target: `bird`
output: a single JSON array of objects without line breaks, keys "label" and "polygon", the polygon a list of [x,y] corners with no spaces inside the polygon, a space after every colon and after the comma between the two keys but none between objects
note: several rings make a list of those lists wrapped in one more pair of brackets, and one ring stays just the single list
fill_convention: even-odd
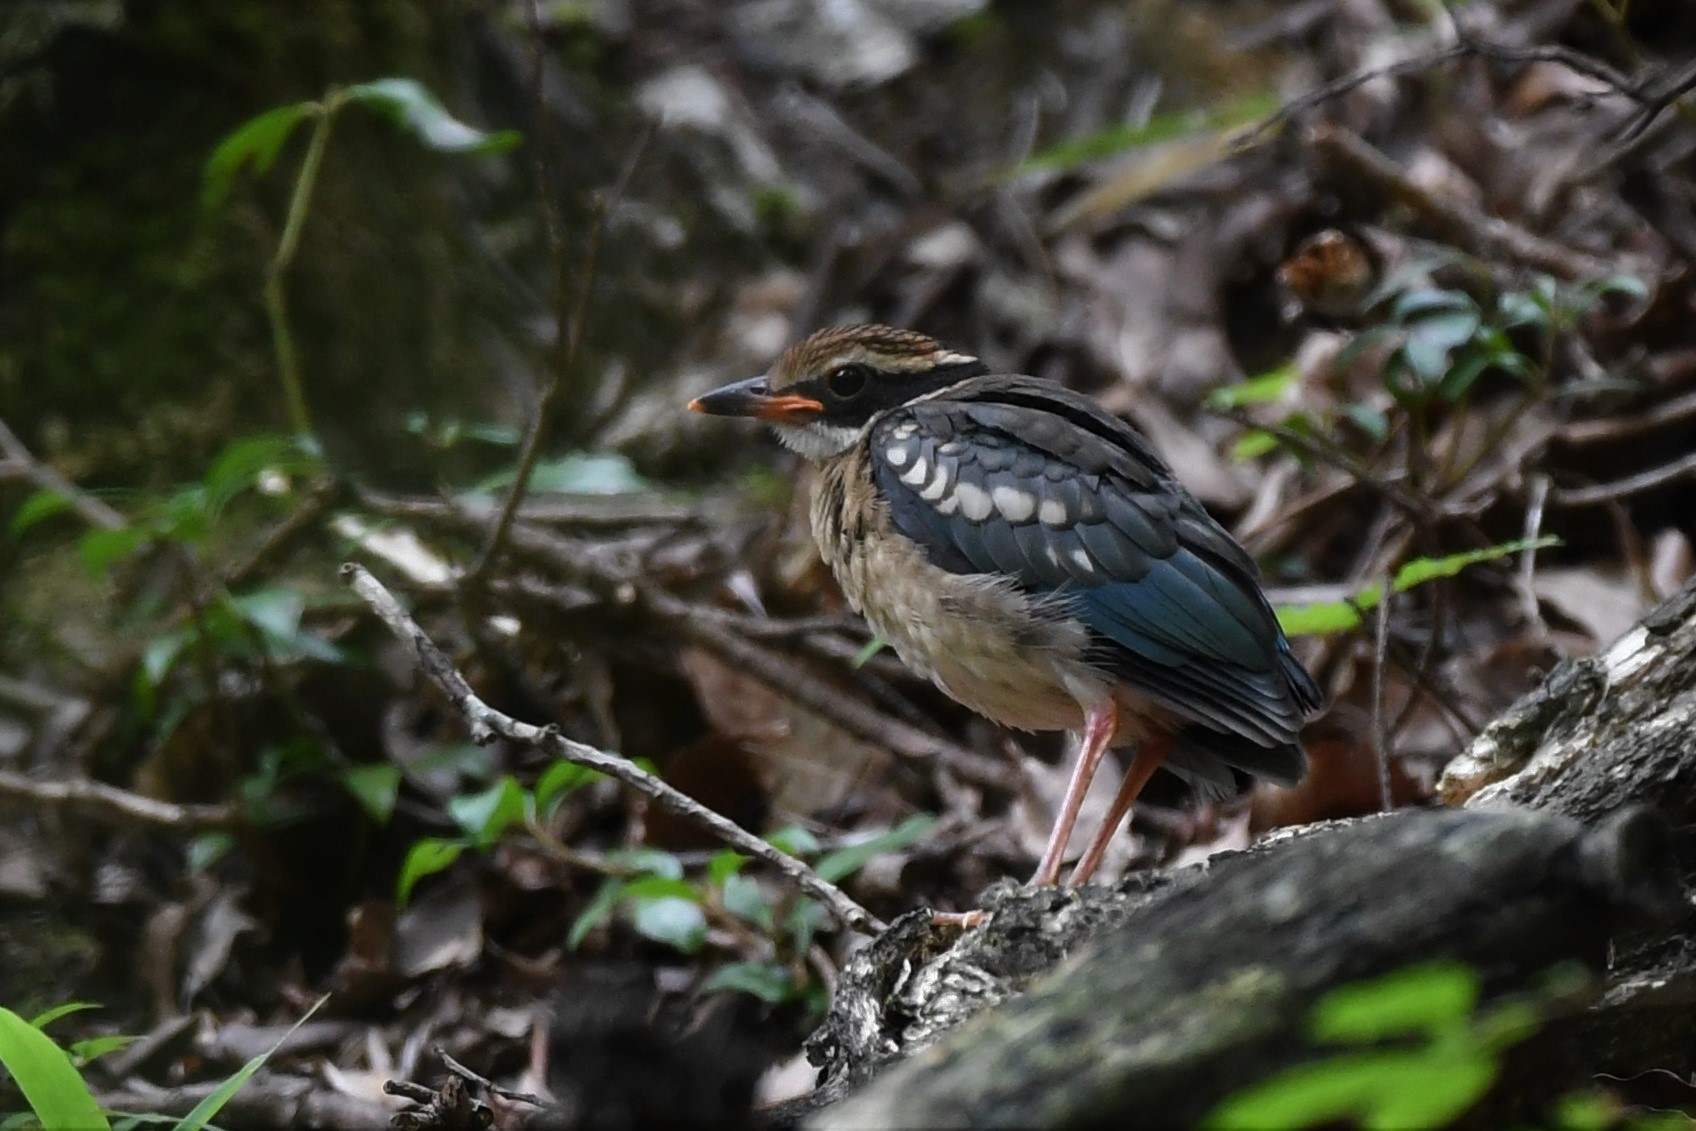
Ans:
[{"label": "bird", "polygon": [[816,465],[809,506],[813,536],[849,603],[908,666],[966,707],[1005,727],[1028,732],[1065,731],[1077,736],[1080,751],[1030,885],[1057,885],[1086,791],[1112,747],[1134,749],[1109,813],[1067,878],[1071,886],[1088,882],[1143,787],[1161,766],[1212,797],[1238,792],[1241,775],[1292,785],[1306,772],[1299,730],[1323,702],[1320,688],[1296,657],[1262,589],[1255,561],[1185,488],[1143,435],[1086,395],[1051,380],[1001,372],[922,333],[877,324],[821,329],[786,349],[766,373],[713,390],[689,402],[694,412],[764,421],[784,445]]}]

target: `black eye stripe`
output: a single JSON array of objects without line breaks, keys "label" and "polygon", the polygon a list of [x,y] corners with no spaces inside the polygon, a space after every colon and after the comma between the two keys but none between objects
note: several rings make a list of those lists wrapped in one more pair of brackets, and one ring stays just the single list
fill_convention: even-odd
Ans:
[{"label": "black eye stripe", "polygon": [[[831,423],[858,428],[879,411],[897,406],[925,394],[985,372],[987,367],[975,360],[944,364],[922,372],[890,372],[865,363],[848,363],[809,377],[782,391],[816,398],[825,405],[824,419]],[[855,370],[864,376],[863,387],[851,393],[833,388],[833,378],[847,370]]]}]

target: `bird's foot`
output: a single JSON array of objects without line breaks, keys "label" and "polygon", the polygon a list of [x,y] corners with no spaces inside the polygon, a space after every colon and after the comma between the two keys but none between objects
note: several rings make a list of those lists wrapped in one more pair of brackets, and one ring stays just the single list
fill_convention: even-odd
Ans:
[{"label": "bird's foot", "polygon": [[976,926],[983,921],[987,914],[984,910],[975,909],[963,912],[945,912],[937,911],[932,913],[932,925],[940,927],[953,927],[964,931]]}]

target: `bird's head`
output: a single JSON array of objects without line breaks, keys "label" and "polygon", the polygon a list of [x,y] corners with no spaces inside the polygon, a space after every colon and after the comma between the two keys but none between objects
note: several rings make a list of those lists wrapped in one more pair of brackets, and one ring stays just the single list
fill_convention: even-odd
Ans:
[{"label": "bird's head", "polygon": [[880,413],[927,396],[987,370],[977,358],[947,349],[930,336],[874,324],[820,330],[784,352],[767,374],[721,387],[689,403],[692,410],[716,415],[752,417],[770,423],[785,444],[809,459],[824,460],[850,449]]}]

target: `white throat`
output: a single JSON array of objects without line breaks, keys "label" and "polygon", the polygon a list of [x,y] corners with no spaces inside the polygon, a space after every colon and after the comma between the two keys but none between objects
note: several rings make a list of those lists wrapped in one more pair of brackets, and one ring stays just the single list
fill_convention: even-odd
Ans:
[{"label": "white throat", "polygon": [[774,423],[773,427],[780,441],[787,447],[813,462],[821,462],[847,451],[862,439],[870,427],[870,422],[860,427],[850,427],[815,421],[805,424]]}]

